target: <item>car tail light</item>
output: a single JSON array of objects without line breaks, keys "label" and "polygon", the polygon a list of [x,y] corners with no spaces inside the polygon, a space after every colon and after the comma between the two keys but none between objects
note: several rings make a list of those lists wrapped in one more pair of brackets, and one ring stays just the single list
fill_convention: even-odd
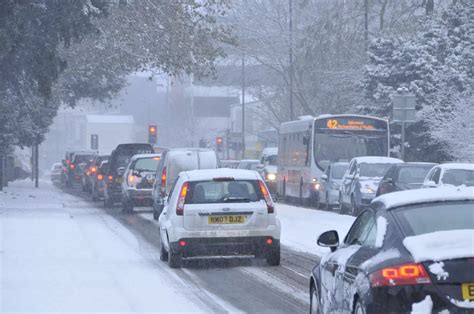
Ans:
[{"label": "car tail light", "polygon": [[424,267],[422,264],[408,263],[410,264],[406,264],[383,268],[373,273],[369,276],[372,287],[382,287],[391,286],[408,285],[427,284],[432,282]]},{"label": "car tail light", "polygon": [[161,175],[161,196],[164,197],[166,196],[166,187],[167,171],[166,167],[163,167]]},{"label": "car tail light", "polygon": [[179,246],[183,247],[187,245],[187,242],[184,240],[180,240],[179,242]]},{"label": "car tail light", "polygon": [[74,169],[75,167],[75,165],[73,164],[71,164],[69,165],[70,169]]},{"label": "car tail light", "polygon": [[95,167],[91,167],[90,171],[93,173],[95,173],[97,170],[97,168]]},{"label": "car tail light", "polygon": [[111,175],[108,176],[108,181],[111,182],[113,181],[113,176]]},{"label": "car tail light", "polygon": [[262,194],[265,200],[267,207],[268,213],[274,213],[274,206],[267,188],[264,183],[263,181],[259,180],[259,186]]},{"label": "car tail light", "polygon": [[102,181],[103,179],[103,175],[99,174],[98,176],[97,174],[97,180]]},{"label": "car tail light", "polygon": [[181,216],[183,215],[184,211],[184,209],[185,199],[188,192],[189,182],[184,182],[181,188],[177,205],[176,210],[176,215]]},{"label": "car tail light", "polygon": [[135,178],[133,175],[129,175],[131,176],[128,176],[128,183],[129,185],[132,184]]},{"label": "car tail light", "polygon": [[69,164],[70,162],[70,160],[66,160],[66,164]]}]

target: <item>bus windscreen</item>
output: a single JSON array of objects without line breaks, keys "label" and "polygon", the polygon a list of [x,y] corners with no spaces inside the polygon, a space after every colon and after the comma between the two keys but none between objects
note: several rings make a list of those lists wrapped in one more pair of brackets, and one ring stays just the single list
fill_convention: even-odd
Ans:
[{"label": "bus windscreen", "polygon": [[314,134],[314,141],[313,145],[315,162],[318,167],[323,170],[332,162],[349,162],[353,157],[366,156],[388,156],[388,126],[386,121],[361,117],[330,117],[326,119],[319,119],[315,121]]}]

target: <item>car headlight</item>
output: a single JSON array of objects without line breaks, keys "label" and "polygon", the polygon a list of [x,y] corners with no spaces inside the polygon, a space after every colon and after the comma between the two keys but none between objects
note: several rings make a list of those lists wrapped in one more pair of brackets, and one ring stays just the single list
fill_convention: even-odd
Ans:
[{"label": "car headlight", "polygon": [[368,186],[365,186],[360,188],[360,192],[366,194],[374,194],[375,192],[375,191],[372,187]]},{"label": "car headlight", "polygon": [[340,189],[339,188],[339,184],[335,182],[332,182],[331,185],[331,189],[336,190]]},{"label": "car headlight", "polygon": [[272,181],[276,180],[276,174],[272,173],[268,173],[267,176],[267,180]]}]

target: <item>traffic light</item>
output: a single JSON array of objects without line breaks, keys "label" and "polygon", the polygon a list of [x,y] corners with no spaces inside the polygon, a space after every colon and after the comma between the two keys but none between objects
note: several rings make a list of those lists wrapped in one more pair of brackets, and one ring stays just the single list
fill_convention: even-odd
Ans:
[{"label": "traffic light", "polygon": [[221,137],[216,137],[216,150],[220,152],[223,151],[223,138]]},{"label": "traffic light", "polygon": [[99,148],[99,138],[98,134],[91,134],[91,149],[94,150],[98,150]]},{"label": "traffic light", "polygon": [[156,124],[152,124],[148,126],[148,142],[151,144],[156,144],[157,140],[157,128]]}]

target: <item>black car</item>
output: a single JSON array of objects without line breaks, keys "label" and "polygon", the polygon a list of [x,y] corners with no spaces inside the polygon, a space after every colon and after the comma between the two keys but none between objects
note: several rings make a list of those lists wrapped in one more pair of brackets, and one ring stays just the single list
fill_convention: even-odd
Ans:
[{"label": "black car", "polygon": [[411,163],[396,164],[391,167],[384,176],[377,189],[376,196],[379,196],[384,194],[393,192],[413,189],[417,189],[421,187],[425,178],[428,173],[436,164],[432,163],[423,163],[409,162]]},{"label": "black car", "polygon": [[122,188],[121,186],[125,170],[130,160],[134,155],[141,154],[147,154],[154,153],[153,147],[147,143],[129,143],[125,144],[120,144],[112,151],[107,168],[107,178],[104,193],[104,207],[111,207],[116,202],[121,202],[122,198]]},{"label": "black car", "polygon": [[318,245],[330,248],[332,252],[322,258],[320,262],[312,271],[310,282],[311,313],[410,313],[414,307],[421,306],[427,308],[427,312],[439,313],[444,310],[454,313],[472,313],[474,301],[474,249],[473,245],[474,229],[474,188],[440,188],[427,191],[413,190],[392,193],[376,198],[368,209],[359,215],[341,244],[336,231],[327,231],[319,236]]},{"label": "black car", "polygon": [[75,152],[71,154],[71,159],[67,166],[66,177],[66,184],[69,188],[74,184],[82,185],[82,178],[85,172],[86,167],[88,163],[93,159],[97,152],[78,151],[80,152]]}]

